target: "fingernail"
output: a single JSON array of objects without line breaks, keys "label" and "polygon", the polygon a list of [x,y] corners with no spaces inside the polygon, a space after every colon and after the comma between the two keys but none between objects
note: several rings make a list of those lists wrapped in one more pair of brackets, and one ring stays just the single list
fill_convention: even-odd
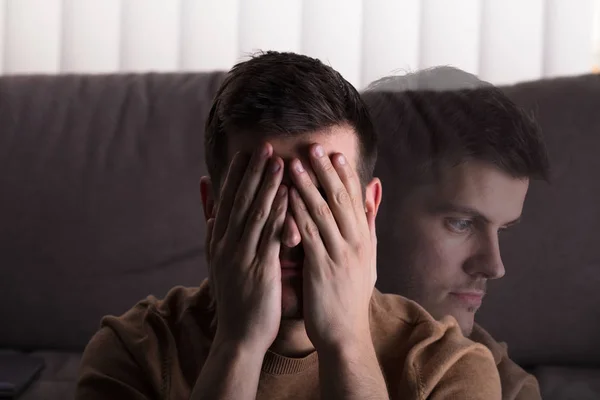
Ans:
[{"label": "fingernail", "polygon": [[267,145],[265,144],[262,145],[261,155],[264,157],[268,156],[269,154],[269,149]]},{"label": "fingernail", "polygon": [[338,161],[340,165],[342,165],[346,164],[346,160],[344,156],[340,154],[338,158]]},{"label": "fingernail", "polygon": [[297,172],[304,172],[304,169],[300,160],[296,160],[295,164],[295,168]]},{"label": "fingernail", "polygon": [[276,160],[272,160],[272,162],[271,169],[274,174],[280,170],[280,164]]},{"label": "fingernail", "polygon": [[322,157],[324,155],[324,151],[321,145],[316,145],[314,149],[314,154],[318,157]]}]

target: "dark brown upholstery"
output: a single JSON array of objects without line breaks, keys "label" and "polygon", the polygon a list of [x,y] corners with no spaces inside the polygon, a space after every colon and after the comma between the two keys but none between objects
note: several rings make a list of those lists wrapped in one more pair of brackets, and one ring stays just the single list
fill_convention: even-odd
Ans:
[{"label": "dark brown upholstery", "polygon": [[105,313],[121,313],[147,294],[164,295],[169,287],[178,284],[195,285],[206,275],[203,251],[204,225],[198,187],[199,177],[204,174],[203,151],[203,124],[220,79],[218,75],[165,75],[22,77],[0,77],[0,189],[0,262],[3,276],[0,280],[0,303],[8,306],[1,309],[0,345],[28,349],[44,348],[66,350],[81,350],[98,326],[99,320]]},{"label": "dark brown upholstery", "polygon": [[[206,275],[203,244],[204,228],[197,180],[205,171],[203,159],[203,127],[209,104],[223,74],[163,74],[106,76],[0,77],[0,305],[0,349],[32,350],[46,358],[48,367],[26,395],[26,399],[70,399],[80,352],[105,314],[120,314],[149,293],[161,297],[174,285],[197,285]],[[537,114],[547,135],[554,171],[553,185],[532,184],[522,225],[503,241],[507,277],[493,286],[478,321],[500,339],[508,341],[510,354],[539,373],[550,399],[569,399],[555,393],[571,393],[596,374],[600,365],[600,289],[600,215],[600,162],[596,156],[600,149],[600,76],[533,82],[506,89],[512,98]],[[385,290],[393,290],[394,262],[394,217],[393,154],[386,154],[384,137],[379,165],[385,196],[378,224],[380,249],[379,286]],[[585,374],[569,366],[587,367]],[[563,387],[551,386],[560,377]]]},{"label": "dark brown upholstery", "polygon": [[536,115],[544,131],[553,171],[551,184],[539,183],[532,185],[525,206],[523,224],[507,236],[503,248],[507,273],[505,278],[493,285],[488,301],[480,316],[480,322],[508,342],[515,358],[525,364],[568,364],[600,367],[600,74],[577,78],[559,79],[542,83],[528,83],[507,89],[507,93],[519,104]]}]

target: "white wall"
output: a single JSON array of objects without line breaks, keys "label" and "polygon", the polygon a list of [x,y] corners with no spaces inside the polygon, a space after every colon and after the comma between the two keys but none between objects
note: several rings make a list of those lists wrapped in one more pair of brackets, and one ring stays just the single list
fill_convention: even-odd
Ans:
[{"label": "white wall", "polygon": [[595,23],[593,31],[594,32],[593,37],[593,67],[595,72],[600,73],[600,0],[595,0]]},{"label": "white wall", "polygon": [[242,57],[258,49],[288,50],[315,56],[329,63],[359,88],[372,80],[399,70],[411,70],[442,64],[454,65],[477,74],[482,78],[499,84],[546,77],[590,72],[593,64],[594,8],[597,0],[219,0],[0,0],[0,74],[27,73],[166,71],[205,71],[229,68]]}]

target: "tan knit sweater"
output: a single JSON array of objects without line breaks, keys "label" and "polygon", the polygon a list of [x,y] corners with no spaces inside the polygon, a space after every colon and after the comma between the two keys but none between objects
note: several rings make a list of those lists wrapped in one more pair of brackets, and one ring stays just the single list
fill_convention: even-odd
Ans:
[{"label": "tan knit sweater", "polygon": [[502,400],[541,400],[540,388],[536,379],[533,375],[529,374],[509,358],[506,344],[495,341],[491,335],[480,326],[475,324],[470,338],[475,341],[484,345],[492,352],[500,375],[502,388]]},{"label": "tan knit sweater", "polygon": [[[174,287],[162,301],[150,296],[120,317],[110,316],[103,318],[100,329],[87,346],[82,360],[76,398],[83,400],[116,399],[188,399],[209,352],[213,335],[208,286],[206,281],[198,288]],[[499,375],[491,353],[485,346],[473,342],[462,335],[455,320],[449,317],[438,323],[417,304],[400,296],[380,293],[375,291],[371,301],[370,317],[373,342],[392,399],[405,400],[420,399],[451,400],[499,400],[501,396]],[[256,399],[319,399],[319,360],[316,351],[304,358],[295,359],[268,352],[264,358]]]}]

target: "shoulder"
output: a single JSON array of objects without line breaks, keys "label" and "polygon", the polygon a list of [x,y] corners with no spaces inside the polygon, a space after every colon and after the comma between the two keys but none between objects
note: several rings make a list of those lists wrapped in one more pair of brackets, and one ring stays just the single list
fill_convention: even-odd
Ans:
[{"label": "shoulder", "polygon": [[[150,295],[119,316],[106,316],[102,319],[100,329],[94,335],[86,346],[80,365],[78,390],[85,390],[89,383],[97,386],[98,382],[119,382],[133,385],[139,391],[163,390],[161,388],[163,362],[166,354],[173,353],[178,346],[179,337],[186,337],[182,330],[201,325],[202,314],[210,315],[207,300],[207,282],[195,288],[173,287],[162,300]],[[200,312],[192,315],[191,310]],[[209,326],[210,320],[204,325]]]},{"label": "shoulder", "polygon": [[171,289],[164,298],[159,299],[151,295],[142,300],[120,316],[107,315],[101,320],[101,327],[110,329],[121,339],[127,341],[134,341],[138,343],[155,335],[161,331],[174,331],[190,316],[191,311],[197,312],[200,317],[204,316],[208,317],[211,311],[208,297],[208,285],[206,281],[198,287],[189,287],[177,286]]},{"label": "shoulder", "polygon": [[541,399],[539,385],[535,377],[527,372],[509,357],[506,343],[502,342],[498,342],[484,329],[476,323],[470,336],[473,341],[480,343],[487,347],[493,355],[500,377],[505,400],[506,399]]},{"label": "shoulder", "polygon": [[157,396],[166,397],[169,392],[169,380],[165,373],[166,359],[175,362],[178,349],[185,348],[187,354],[190,347],[186,347],[185,338],[194,337],[201,340],[203,330],[201,325],[209,326],[212,319],[208,291],[208,285],[206,281],[196,288],[176,287],[170,290],[162,300],[150,295],[120,316],[107,316],[102,319],[100,329],[91,339],[84,351],[80,365],[76,399],[90,400],[108,398],[153,398]]},{"label": "shoulder", "polygon": [[[412,338],[412,341],[420,341],[426,338],[432,341],[438,340],[446,336],[458,339],[460,338],[465,339],[463,335],[455,335],[461,331],[453,318],[447,319],[442,322],[435,320],[421,305],[414,301],[402,296],[393,294],[384,294],[376,290],[373,294],[371,302],[370,317],[372,334],[377,337],[389,337],[393,333],[401,333],[404,339]],[[467,339],[470,344],[472,342]]]},{"label": "shoulder", "polygon": [[429,313],[421,306],[416,302],[400,295],[392,294],[384,294],[375,288],[371,300],[371,318],[374,323],[389,322],[405,325],[413,326],[420,323],[433,320]]},{"label": "shoulder", "polygon": [[492,353],[494,357],[496,364],[499,364],[507,355],[507,347],[505,343],[500,343],[495,340],[489,333],[480,326],[478,324],[474,324],[473,329],[470,336],[469,335],[470,339],[487,347]]},{"label": "shoulder", "polygon": [[[416,394],[418,398],[444,399],[449,398],[478,399],[501,399],[500,383],[497,369],[491,352],[484,346],[465,337],[455,319],[449,316],[437,321],[423,308],[415,302],[400,296],[375,292],[373,298],[371,311],[373,336],[387,370],[386,376],[401,374],[400,384],[395,390],[406,396]],[[394,354],[395,361],[384,354]],[[398,365],[399,359],[403,359],[402,365]]]},{"label": "shoulder", "polygon": [[422,323],[416,327],[414,335],[414,346],[409,355],[406,366],[408,372],[420,388],[423,398],[434,399],[458,398],[467,399],[500,399],[502,393],[501,388],[499,374],[491,352],[485,346],[474,342],[464,336],[456,320],[449,316],[438,321]]}]

